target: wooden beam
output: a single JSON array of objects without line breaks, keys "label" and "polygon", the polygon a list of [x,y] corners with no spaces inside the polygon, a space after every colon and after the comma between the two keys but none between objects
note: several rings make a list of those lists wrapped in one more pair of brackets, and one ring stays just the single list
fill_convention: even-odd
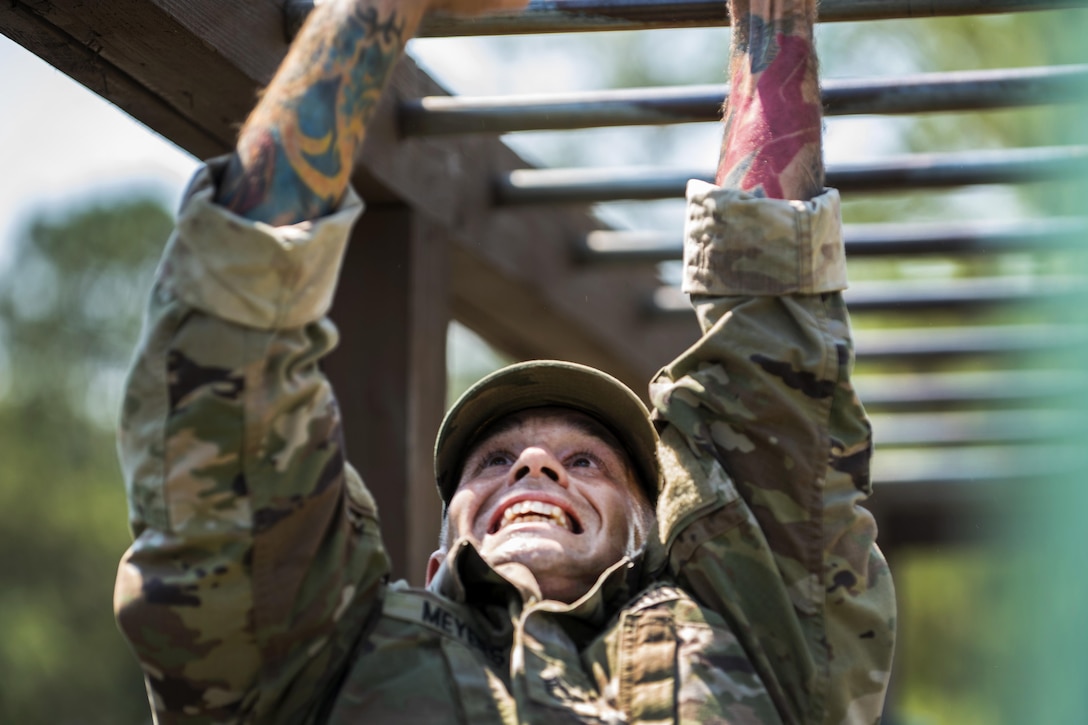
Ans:
[{"label": "wooden beam", "polygon": [[281,13],[274,3],[170,2],[166,0],[113,0],[107,3],[58,2],[43,0],[13,0],[0,16],[0,31],[175,143],[201,158],[225,152],[232,146],[236,130],[254,104],[257,88],[269,80],[287,47],[282,37]]},{"label": "wooden beam", "polygon": [[[557,357],[594,365],[612,373],[641,393],[653,371],[692,341],[697,333],[693,317],[675,321],[648,321],[640,301],[657,286],[656,270],[606,270],[577,265],[571,250],[575,241],[601,226],[583,207],[561,210],[497,210],[494,204],[493,178],[527,164],[493,136],[451,140],[400,139],[396,109],[400,100],[446,93],[408,59],[399,66],[364,149],[355,185],[369,202],[404,202],[451,234],[452,306],[455,316],[492,343],[515,357]],[[122,0],[96,4],[34,0],[13,0],[10,11],[0,15],[0,30],[198,157],[227,151],[260,86],[268,81],[286,50],[281,6],[274,2],[223,3],[213,0]]]},{"label": "wooden beam", "polygon": [[656,320],[647,314],[642,297],[659,286],[656,269],[602,269],[579,263],[574,244],[602,225],[584,206],[564,209],[506,209],[495,204],[494,172],[522,167],[526,162],[492,135],[440,139],[399,137],[397,111],[404,99],[445,92],[410,60],[399,67],[372,127],[362,158],[365,176],[358,181],[364,189],[375,180],[396,197],[404,199],[451,232],[452,305],[455,317],[497,347],[517,358],[553,357],[576,361],[605,369],[641,393],[653,372],[696,339],[698,331],[693,314],[681,320]]},{"label": "wooden beam", "polygon": [[448,238],[434,224],[404,205],[370,209],[356,226],[332,313],[342,333],[341,345],[327,360],[326,369],[338,394],[345,422],[345,437],[348,455],[359,470],[378,503],[386,545],[394,564],[393,575],[421,586],[428,556],[437,546],[441,509],[435,486],[432,459],[433,442],[445,407],[446,360],[445,349],[449,312],[448,277]]}]

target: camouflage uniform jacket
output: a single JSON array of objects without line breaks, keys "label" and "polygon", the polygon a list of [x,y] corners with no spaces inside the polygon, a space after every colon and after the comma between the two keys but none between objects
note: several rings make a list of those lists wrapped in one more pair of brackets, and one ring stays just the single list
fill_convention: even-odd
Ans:
[{"label": "camouflage uniform jacket", "polygon": [[371,495],[344,459],[337,405],[317,362],[338,340],[327,313],[348,229],[361,204],[353,197],[326,219],[284,228],[248,223],[213,205],[215,165],[193,181],[158,276],[123,407],[121,446],[135,540],[119,567],[115,603],[119,623],[142,662],[153,710],[162,723],[732,723],[873,724],[879,717],[893,645],[894,607],[889,572],[874,545],[874,521],[856,504],[868,494],[869,427],[848,380],[853,355],[841,296],[844,274],[837,195],[831,190],[810,203],[758,200],[694,181],[689,189],[685,282],[706,335],[657,376],[651,386],[667,479],[658,513],[658,533],[639,561],[620,560],[583,599],[569,605],[527,597],[489,568],[467,540],[457,543],[428,591],[387,583],[388,564]]}]

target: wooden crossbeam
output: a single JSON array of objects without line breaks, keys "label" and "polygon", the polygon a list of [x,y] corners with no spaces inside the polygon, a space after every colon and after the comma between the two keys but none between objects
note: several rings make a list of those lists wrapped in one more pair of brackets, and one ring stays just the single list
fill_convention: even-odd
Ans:
[{"label": "wooden crossbeam", "polygon": [[[396,69],[390,90],[370,131],[355,182],[368,203],[405,203],[450,232],[451,306],[455,317],[515,357],[562,357],[602,367],[639,390],[667,356],[683,349],[697,331],[692,320],[644,324],[639,299],[657,285],[655,273],[579,269],[566,243],[603,226],[583,209],[524,212],[495,210],[491,201],[492,175],[527,165],[494,136],[439,142],[398,138],[394,110],[404,99],[445,93],[407,58]],[[41,0],[14,0],[0,17],[0,31],[197,156],[207,157],[228,151],[261,86],[269,80],[287,48],[281,9],[273,3],[222,3],[215,0],[129,0],[73,6]]]}]

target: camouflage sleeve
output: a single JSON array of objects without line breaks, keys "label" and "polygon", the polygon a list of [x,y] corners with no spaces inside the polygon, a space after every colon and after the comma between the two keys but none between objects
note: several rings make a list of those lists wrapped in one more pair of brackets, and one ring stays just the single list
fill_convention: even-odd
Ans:
[{"label": "camouflage sleeve", "polygon": [[336,344],[337,330],[325,319],[350,226],[362,205],[351,195],[335,213],[316,222],[278,228],[248,222],[213,204],[214,182],[224,163],[220,159],[194,179],[158,273],[141,339],[127,385],[119,442],[135,539],[119,566],[114,604],[119,624],[142,664],[153,709],[159,723],[309,722],[315,715],[309,710],[332,685],[377,598],[388,564],[378,531],[374,502],[344,458],[337,404],[317,364]]},{"label": "camouflage sleeve", "polygon": [[875,521],[859,504],[869,495],[870,427],[850,382],[853,354],[848,318],[840,293],[846,282],[837,191],[830,190],[808,202],[769,200],[699,182],[691,182],[685,246],[685,283],[704,333],[700,341],[659,373],[650,390],[662,433],[666,486],[659,509],[659,526],[670,569],[679,582],[728,620],[788,723],[873,723],[879,720],[893,648],[895,608],[891,579],[875,542]]}]

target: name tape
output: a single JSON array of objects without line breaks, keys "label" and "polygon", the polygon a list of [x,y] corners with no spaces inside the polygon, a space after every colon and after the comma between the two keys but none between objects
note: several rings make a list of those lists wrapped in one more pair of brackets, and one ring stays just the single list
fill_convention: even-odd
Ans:
[{"label": "name tape", "polygon": [[445,636],[453,638],[484,655],[495,667],[506,667],[509,648],[490,644],[455,608],[424,594],[393,591],[387,591],[383,606],[383,614],[399,620],[419,624]]}]

